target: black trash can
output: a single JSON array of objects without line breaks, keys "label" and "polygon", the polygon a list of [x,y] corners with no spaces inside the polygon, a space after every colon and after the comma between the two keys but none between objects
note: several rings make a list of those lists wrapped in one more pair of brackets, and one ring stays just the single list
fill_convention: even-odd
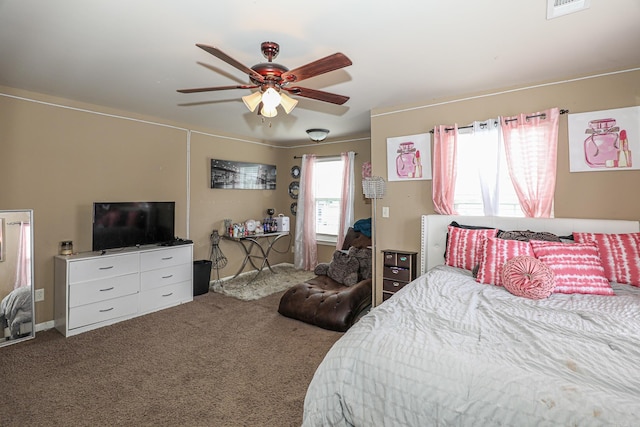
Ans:
[{"label": "black trash can", "polygon": [[208,260],[194,260],[193,275],[193,296],[201,295],[206,293],[209,291],[210,277],[211,273],[212,261]]}]

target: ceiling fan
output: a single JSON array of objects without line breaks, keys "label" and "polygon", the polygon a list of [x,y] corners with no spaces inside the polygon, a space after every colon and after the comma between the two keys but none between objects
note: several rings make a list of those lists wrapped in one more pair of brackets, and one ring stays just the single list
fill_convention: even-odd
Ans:
[{"label": "ceiling fan", "polygon": [[261,47],[262,54],[269,62],[256,64],[250,68],[232,58],[217,48],[202,44],[195,45],[247,74],[252,84],[242,85],[210,87],[177,90],[181,93],[190,93],[214,91],[233,89],[250,89],[259,88],[259,90],[242,98],[248,109],[253,112],[259,105],[258,114],[267,117],[275,117],[277,113],[276,107],[280,104],[288,115],[299,102],[285,93],[340,105],[345,103],[349,97],[318,90],[296,86],[289,86],[300,81],[351,65],[351,60],[342,53],[336,53],[291,70],[280,64],[271,61],[277,57],[279,50],[279,45],[274,42],[262,42]]}]

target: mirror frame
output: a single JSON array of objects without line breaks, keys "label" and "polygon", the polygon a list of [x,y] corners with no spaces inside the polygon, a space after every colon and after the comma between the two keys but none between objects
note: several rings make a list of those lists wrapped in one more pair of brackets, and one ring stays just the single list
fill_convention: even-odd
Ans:
[{"label": "mirror frame", "polygon": [[[2,246],[2,250],[6,255],[6,237],[7,229],[12,225],[4,215],[11,214],[18,214],[22,213],[27,214],[30,227],[30,231],[29,235],[31,260],[29,268],[31,276],[30,285],[31,291],[30,306],[32,315],[31,318],[31,331],[26,335],[13,339],[4,336],[0,338],[0,347],[18,343],[27,340],[35,338],[36,331],[35,312],[35,287],[34,264],[34,226],[33,209],[19,209],[17,210],[0,210],[0,218],[4,224]],[[7,296],[3,296],[0,300],[0,306],[2,300]]]}]

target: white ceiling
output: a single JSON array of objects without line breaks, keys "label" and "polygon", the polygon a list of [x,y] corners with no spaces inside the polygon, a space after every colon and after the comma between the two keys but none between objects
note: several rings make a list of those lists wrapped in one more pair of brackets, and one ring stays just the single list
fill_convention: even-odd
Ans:
[{"label": "white ceiling", "polygon": [[[395,0],[391,2],[355,0],[293,1],[287,0],[0,0],[0,85],[12,87],[156,117],[161,121],[271,143],[289,145],[307,142],[305,130],[316,126],[331,129],[329,140],[341,140],[369,134],[370,110],[458,95],[640,66],[640,0],[592,0],[588,10],[547,21],[547,0]],[[239,98],[251,92],[243,89],[191,94],[177,94],[176,89],[249,84],[248,76],[195,46],[195,42],[212,45],[249,67],[265,60],[259,46],[264,40],[280,43],[280,54],[275,61],[291,69],[339,51],[350,57],[354,65],[300,82],[301,86],[349,96],[350,100],[341,106],[298,97],[299,104],[288,117],[284,112],[264,124],[256,113],[250,113]]]}]

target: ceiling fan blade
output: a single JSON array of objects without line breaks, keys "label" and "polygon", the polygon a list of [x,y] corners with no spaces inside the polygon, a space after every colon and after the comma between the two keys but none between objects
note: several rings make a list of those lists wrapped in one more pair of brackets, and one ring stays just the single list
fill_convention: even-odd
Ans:
[{"label": "ceiling fan blade", "polygon": [[233,89],[250,89],[260,87],[256,85],[234,85],[232,86],[206,87],[204,88],[182,89],[176,91],[178,92],[183,93],[191,93],[202,92],[215,91]]},{"label": "ceiling fan blade", "polygon": [[327,102],[339,105],[343,104],[350,99],[349,97],[340,95],[318,90],[300,87],[296,87],[286,88],[281,88],[287,91],[292,94],[321,101]]},{"label": "ceiling fan blade", "polygon": [[285,72],[281,76],[284,82],[297,82],[338,69],[348,66],[352,64],[351,60],[342,53],[337,53],[320,59],[292,70]]},{"label": "ceiling fan blade", "polygon": [[202,44],[196,44],[196,46],[204,50],[222,60],[226,62],[239,70],[249,75],[259,82],[264,82],[264,77],[260,74],[254,70],[248,67],[234,59],[215,47]]}]

